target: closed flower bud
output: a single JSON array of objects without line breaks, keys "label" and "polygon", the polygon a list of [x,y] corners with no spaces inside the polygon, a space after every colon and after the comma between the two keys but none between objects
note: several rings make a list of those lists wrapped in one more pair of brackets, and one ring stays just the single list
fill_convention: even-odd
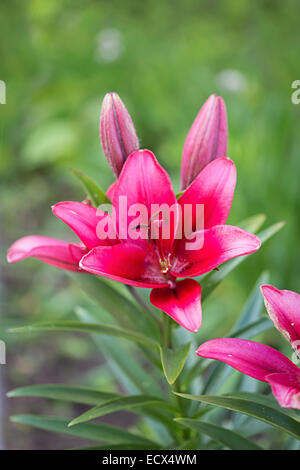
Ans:
[{"label": "closed flower bud", "polygon": [[100,121],[100,137],[102,146],[104,153],[113,172],[118,179],[119,174],[120,174],[125,161],[132,152],[139,149],[139,144],[137,135],[131,118],[125,106],[117,93],[108,93],[104,98],[102,105]]},{"label": "closed flower bud", "polygon": [[184,144],[181,168],[181,190],[186,189],[208,163],[217,158],[226,156],[227,150],[228,133],[226,109],[225,104],[222,98],[213,94],[207,100],[202,107],[191,127]]}]

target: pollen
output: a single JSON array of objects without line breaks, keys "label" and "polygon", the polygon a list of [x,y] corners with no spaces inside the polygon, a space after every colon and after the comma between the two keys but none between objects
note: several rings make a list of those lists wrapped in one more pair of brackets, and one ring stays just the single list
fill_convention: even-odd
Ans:
[{"label": "pollen", "polygon": [[168,258],[160,259],[159,260],[161,271],[159,271],[163,274],[168,274],[171,268],[171,264],[170,259],[171,254],[169,253],[167,257]]}]

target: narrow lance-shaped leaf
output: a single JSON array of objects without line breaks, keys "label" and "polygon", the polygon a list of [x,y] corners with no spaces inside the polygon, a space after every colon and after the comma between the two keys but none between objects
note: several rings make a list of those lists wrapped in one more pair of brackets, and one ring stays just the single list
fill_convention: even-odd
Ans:
[{"label": "narrow lance-shaped leaf", "polygon": [[183,368],[188,355],[190,349],[191,343],[190,343],[179,346],[177,349],[161,348],[161,359],[165,376],[169,384],[172,385],[176,380]]},{"label": "narrow lance-shaped leaf", "polygon": [[[111,370],[117,382],[121,384],[123,389],[130,394],[135,394],[139,393],[161,397],[163,396],[161,390],[151,374],[147,373],[142,366],[140,361],[140,357],[136,357],[127,345],[114,338],[92,334],[92,337],[97,347],[104,355]],[[90,313],[81,309],[80,312],[76,311],[81,321],[88,322],[93,322],[94,320]],[[129,342],[128,346],[132,346]]]},{"label": "narrow lance-shaped leaf", "polygon": [[209,404],[251,416],[287,433],[300,440],[300,423],[299,419],[292,417],[290,412],[288,412],[274,406],[270,400],[270,404],[266,404],[265,397],[263,402],[258,394],[244,394],[240,393],[236,394],[215,396],[217,395],[193,395],[177,393],[177,395],[187,399],[199,401],[203,403]]},{"label": "narrow lance-shaped leaf", "polygon": [[77,331],[89,333],[94,333],[124,338],[144,345],[151,348],[157,348],[158,344],[150,339],[136,332],[121,328],[114,325],[87,323],[72,321],[59,321],[55,322],[39,323],[36,324],[19,327],[8,330],[12,333],[28,333],[44,331]]},{"label": "narrow lance-shaped leaf", "polygon": [[267,318],[263,317],[259,319],[247,325],[246,325],[240,329],[235,331],[228,335],[228,337],[238,337],[242,336],[244,339],[248,339],[252,338],[265,331],[273,327],[272,322]]},{"label": "narrow lance-shaped leaf", "polygon": [[264,214],[257,214],[255,215],[250,217],[237,224],[239,227],[252,233],[256,233],[262,226],[264,223],[266,219],[266,215]]},{"label": "narrow lance-shaped leaf", "polygon": [[139,332],[144,332],[148,337],[157,338],[159,337],[158,328],[151,318],[144,313],[129,297],[130,293],[126,297],[126,293],[119,284],[111,282],[98,276],[88,275],[83,276],[81,275],[74,276],[70,275],[79,285],[82,290],[114,318],[120,326],[127,328],[133,329]]},{"label": "narrow lance-shaped leaf", "polygon": [[8,392],[7,397],[32,397],[45,398],[89,405],[95,405],[115,398],[122,397],[122,395],[116,393],[104,392],[92,388],[80,386],[72,386],[48,384],[37,385],[21,387]]},{"label": "narrow lance-shaped leaf", "polygon": [[85,190],[93,205],[93,206],[97,207],[103,204],[111,204],[111,202],[104,191],[88,176],[81,172],[75,169],[70,169],[74,175],[80,182]]},{"label": "narrow lance-shaped leaf", "polygon": [[235,432],[230,430],[214,424],[193,419],[181,418],[176,418],[175,421],[179,423],[200,433],[203,433],[216,440],[220,442],[225,446],[233,450],[264,450],[260,446],[252,442]]},{"label": "narrow lance-shaped leaf", "polygon": [[[164,408],[170,408],[170,405],[166,402],[162,400],[159,400],[155,397],[143,395],[138,395],[136,396],[130,396],[120,397],[113,399],[94,407],[71,421],[68,426],[77,425],[97,418],[112,413],[122,410],[128,411],[138,407],[140,408],[146,406],[153,405],[160,406]],[[172,411],[176,412],[176,408]]]},{"label": "narrow lance-shaped leaf", "polygon": [[117,444],[113,444],[101,446],[93,446],[78,448],[72,448],[71,450],[87,451],[94,450],[111,450],[109,451],[116,450],[154,450],[163,448],[157,444],[154,443],[144,444],[137,443],[133,444],[132,444],[121,443]]},{"label": "narrow lance-shaped leaf", "polygon": [[233,335],[240,330],[251,323],[257,321],[261,317],[261,313],[263,308],[263,299],[259,289],[260,285],[267,283],[269,278],[269,272],[263,272],[257,281],[250,295],[247,300],[242,312],[233,328],[233,329],[230,335]]},{"label": "narrow lance-shaped leaf", "polygon": [[127,443],[138,444],[142,445],[145,444],[146,446],[153,445],[157,448],[157,443],[151,441],[143,437],[113,426],[100,423],[92,423],[82,424],[73,428],[68,427],[68,420],[64,418],[60,418],[34,415],[16,415],[11,418],[13,422],[25,424],[44,430],[78,437],[96,441],[116,444],[120,442]]}]

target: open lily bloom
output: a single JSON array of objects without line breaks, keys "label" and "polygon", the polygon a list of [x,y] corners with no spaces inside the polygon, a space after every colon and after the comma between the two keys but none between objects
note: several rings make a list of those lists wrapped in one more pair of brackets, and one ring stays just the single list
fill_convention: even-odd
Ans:
[{"label": "open lily bloom", "polygon": [[[214,359],[224,362],[245,374],[258,380],[269,383],[272,389],[274,395],[282,407],[293,408],[300,409],[300,368],[289,359],[276,350],[266,345],[251,341],[233,338],[222,338],[209,341],[201,345],[197,350],[197,354],[202,357]],[[297,351],[300,344],[300,295],[294,292],[285,290],[279,290],[272,286],[264,284],[261,288],[267,310],[271,319],[278,330],[282,332],[285,338],[289,340],[296,351]]]},{"label": "open lily bloom", "polygon": [[[72,244],[43,237],[26,237],[13,244],[8,253],[8,261],[13,262],[31,256],[64,269],[82,270],[130,285],[139,287],[152,288],[150,299],[153,305],[165,312],[184,328],[194,332],[198,331],[202,321],[201,304],[201,287],[196,280],[181,278],[195,277],[210,271],[226,261],[235,257],[252,253],[259,249],[260,241],[256,236],[235,226],[225,225],[231,207],[236,181],[236,171],[234,163],[228,158],[218,158],[204,168],[177,201],[168,173],[159,165],[153,154],[147,150],[140,150],[132,153],[126,160],[119,178],[109,190],[109,195],[112,200],[112,215],[83,203],[70,201],[57,203],[53,208],[53,213],[70,227],[81,240],[82,244]],[[137,212],[145,208],[145,213],[137,217]],[[197,206],[203,206],[204,211],[197,212]],[[191,217],[187,224],[187,212]]]}]

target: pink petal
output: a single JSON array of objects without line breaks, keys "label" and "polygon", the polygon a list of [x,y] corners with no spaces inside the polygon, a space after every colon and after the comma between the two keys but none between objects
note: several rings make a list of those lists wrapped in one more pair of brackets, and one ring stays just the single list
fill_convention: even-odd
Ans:
[{"label": "pink petal", "polygon": [[[292,375],[285,373],[275,373],[269,375],[266,377],[267,381],[271,386],[274,395],[282,407],[300,409],[300,376],[296,377]],[[299,376],[300,374],[300,368],[299,370]]]},{"label": "pink petal", "polygon": [[227,153],[227,145],[228,135],[226,109],[225,104],[222,98],[215,95],[211,95],[204,104],[192,125],[184,144],[181,169],[181,188],[184,189],[193,181],[205,166],[211,161],[220,157],[226,157]]},{"label": "pink petal", "polygon": [[106,194],[111,201],[113,201],[115,191],[117,183],[118,183],[118,181],[114,181],[109,187],[106,193]]},{"label": "pink petal", "polygon": [[151,303],[156,307],[162,310],[183,327],[192,332],[197,332],[201,326],[202,320],[201,295],[201,286],[195,281],[191,279],[187,279],[176,283],[176,287],[173,289],[169,287],[151,290],[150,299]]},{"label": "pink petal", "polygon": [[101,245],[110,245],[118,242],[116,238],[101,240],[97,233],[97,228],[100,221],[109,217],[108,215],[94,207],[82,203],[80,202],[67,201],[58,203],[52,207],[53,213],[73,230],[88,249],[91,249],[96,246]]},{"label": "pink petal", "polygon": [[[209,228],[215,225],[221,225],[226,223],[231,208],[236,182],[236,168],[232,160],[228,158],[219,158],[206,166],[182,195],[178,201],[184,212],[184,206],[187,205],[192,205],[193,209],[193,231],[196,231],[196,205],[203,205],[204,211],[204,220],[198,221],[202,225],[197,228]],[[186,206],[186,211],[190,207]]]},{"label": "pink petal", "polygon": [[[139,214],[128,215],[128,211],[137,205],[142,206],[146,212],[142,229],[139,227],[138,232],[142,233],[143,240],[137,242],[145,246],[148,244],[149,232],[147,226],[151,218],[153,227],[158,222],[161,229],[171,232],[165,240],[159,235],[157,243],[162,252],[161,257],[167,256],[171,249],[178,217],[178,207],[176,197],[173,191],[171,181],[166,171],[160,166],[152,152],[148,150],[140,150],[131,154],[126,161],[118,181],[114,196],[114,205],[118,218],[118,234],[121,239],[126,240],[131,239],[137,231],[132,229],[132,225]],[[169,210],[172,206],[175,212],[171,212],[170,216],[164,216],[165,210]],[[158,217],[157,212],[161,205],[165,206],[161,208]],[[122,206],[125,200],[127,209]]]},{"label": "pink petal", "polygon": [[276,328],[281,332],[288,341],[292,343],[300,340],[300,295],[292,291],[286,290],[279,290],[270,285],[262,285],[261,290],[267,311]]},{"label": "pink petal", "polygon": [[24,237],[16,241],[8,250],[7,259],[9,263],[13,263],[29,257],[34,257],[48,264],[64,269],[75,271],[80,271],[79,265],[79,261],[87,251],[84,247],[78,244],[71,244],[64,241],[42,236],[32,236]]},{"label": "pink petal", "polygon": [[138,246],[123,243],[112,246],[100,246],[93,249],[86,255],[82,259],[80,263],[81,268],[91,273],[104,276],[123,283],[130,285],[142,287],[159,287],[162,282],[152,282],[152,280],[147,278],[147,259],[148,254],[145,250]]},{"label": "pink petal", "polygon": [[201,245],[202,240],[204,245],[199,249],[187,249],[187,239],[180,240],[177,246],[177,261],[173,264],[172,273],[175,277],[191,277],[200,275],[210,271],[225,262],[238,256],[245,255],[255,252],[260,248],[261,243],[258,237],[246,231],[234,226],[226,225],[215,226],[210,229],[196,233]]},{"label": "pink petal", "polygon": [[299,369],[295,364],[282,354],[276,350],[268,346],[252,341],[242,339],[230,338],[221,338],[208,341],[201,345],[195,353],[201,357],[219,360],[227,364],[241,372],[260,381],[268,382],[267,376],[274,373],[288,373],[292,375],[299,374]]}]

